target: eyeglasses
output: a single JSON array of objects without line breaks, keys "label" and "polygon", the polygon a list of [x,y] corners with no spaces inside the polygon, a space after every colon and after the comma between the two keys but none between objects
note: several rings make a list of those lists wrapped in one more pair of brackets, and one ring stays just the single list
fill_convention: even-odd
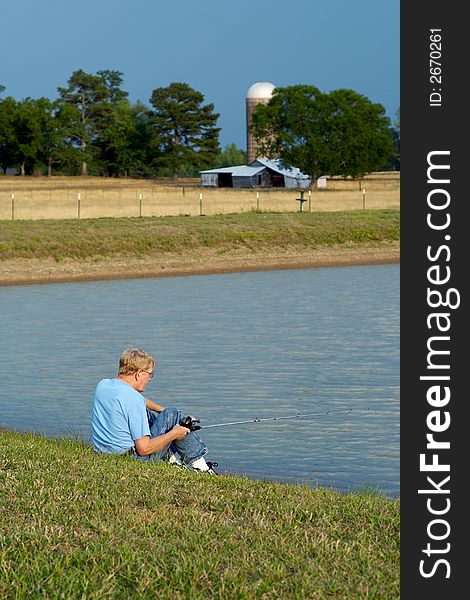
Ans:
[{"label": "eyeglasses", "polygon": [[147,374],[148,374],[150,380],[151,379],[154,377],[154,372],[152,372],[154,371],[150,372],[143,370],[141,370],[141,372],[143,372]]}]

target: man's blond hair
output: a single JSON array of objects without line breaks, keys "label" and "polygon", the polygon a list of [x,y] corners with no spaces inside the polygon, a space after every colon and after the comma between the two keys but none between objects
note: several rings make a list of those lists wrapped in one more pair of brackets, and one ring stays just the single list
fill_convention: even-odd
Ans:
[{"label": "man's blond hair", "polygon": [[141,349],[129,347],[122,354],[119,361],[119,375],[127,375],[135,373],[140,370],[144,371],[153,370],[156,364],[155,359],[148,353]]}]

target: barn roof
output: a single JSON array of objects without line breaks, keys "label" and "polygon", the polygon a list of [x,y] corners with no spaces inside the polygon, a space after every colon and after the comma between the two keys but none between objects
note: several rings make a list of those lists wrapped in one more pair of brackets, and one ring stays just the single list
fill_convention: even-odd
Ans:
[{"label": "barn roof", "polygon": [[308,181],[310,178],[304,174],[297,168],[288,168],[282,167],[279,160],[272,160],[263,158],[259,158],[246,165],[242,165],[230,167],[226,167],[200,171],[201,174],[220,173],[229,173],[235,176],[245,176],[249,177],[254,175],[266,168],[268,168],[282,175],[296,179],[304,180]]},{"label": "barn roof", "polygon": [[247,176],[249,177],[258,173],[264,169],[265,165],[252,166],[250,165],[239,165],[241,166],[227,167],[201,171],[199,172],[204,174],[217,173],[229,173],[235,176]]},{"label": "barn roof", "polygon": [[259,158],[249,164],[254,166],[257,163],[277,172],[280,174],[297,179],[307,179],[311,179],[296,167],[289,168],[283,167],[280,160],[263,158]]}]

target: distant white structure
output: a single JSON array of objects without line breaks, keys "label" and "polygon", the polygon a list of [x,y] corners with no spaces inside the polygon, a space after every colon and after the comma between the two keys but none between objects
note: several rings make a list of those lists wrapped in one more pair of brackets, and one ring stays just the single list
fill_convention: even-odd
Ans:
[{"label": "distant white structure", "polygon": [[200,171],[201,177],[201,183],[203,187],[218,187],[251,188],[262,187],[267,188],[278,187],[292,189],[306,189],[310,187],[311,179],[296,168],[288,168],[282,167],[281,163],[277,160],[270,160],[263,158],[259,158],[246,165],[241,165],[230,167]]},{"label": "distant white structure", "polygon": [[269,82],[256,82],[248,90],[246,96],[246,121],[247,143],[247,162],[250,163],[258,158],[258,146],[255,141],[254,137],[250,132],[251,115],[258,104],[267,104],[271,98],[275,86]]}]

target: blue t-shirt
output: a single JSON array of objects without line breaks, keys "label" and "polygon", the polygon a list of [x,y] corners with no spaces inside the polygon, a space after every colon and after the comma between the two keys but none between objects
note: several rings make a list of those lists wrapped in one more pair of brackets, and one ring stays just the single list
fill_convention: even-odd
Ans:
[{"label": "blue t-shirt", "polygon": [[104,379],[98,383],[95,390],[92,414],[92,439],[93,447],[96,451],[110,453],[122,453],[134,447],[134,440],[150,434],[147,416],[145,399],[142,394],[123,381],[116,378],[111,379]]}]

